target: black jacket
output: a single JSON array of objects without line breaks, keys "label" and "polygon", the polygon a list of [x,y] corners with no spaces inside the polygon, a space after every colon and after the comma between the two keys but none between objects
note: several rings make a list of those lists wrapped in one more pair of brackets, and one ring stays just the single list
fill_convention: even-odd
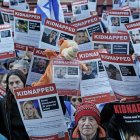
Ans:
[{"label": "black jacket", "polygon": [[2,133],[6,138],[7,136],[8,140],[29,140],[29,138],[27,134],[21,118],[18,108],[16,101],[13,95],[12,94],[8,94],[2,99],[0,99],[0,115],[1,113],[0,118],[1,121],[0,126],[0,133]]}]

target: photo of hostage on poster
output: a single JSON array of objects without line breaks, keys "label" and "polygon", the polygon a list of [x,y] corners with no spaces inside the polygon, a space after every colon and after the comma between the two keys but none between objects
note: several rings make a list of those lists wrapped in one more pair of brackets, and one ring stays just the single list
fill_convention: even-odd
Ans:
[{"label": "photo of hostage on poster", "polygon": [[25,120],[36,119],[40,119],[41,117],[41,115],[38,102],[37,100],[29,100],[31,101],[26,101],[20,102],[20,106],[21,106],[23,114]]}]

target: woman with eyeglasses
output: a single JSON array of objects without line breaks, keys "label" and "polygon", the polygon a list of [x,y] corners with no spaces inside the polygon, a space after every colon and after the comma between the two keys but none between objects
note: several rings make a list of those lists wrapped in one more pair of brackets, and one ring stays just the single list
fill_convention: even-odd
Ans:
[{"label": "woman with eyeglasses", "polygon": [[1,120],[0,127],[0,132],[9,140],[29,140],[29,138],[27,134],[23,123],[20,115],[16,101],[14,97],[14,90],[17,89],[23,88],[25,87],[26,79],[25,75],[22,72],[22,71],[15,69],[17,70],[10,70],[7,76],[6,83],[7,83],[6,92],[7,93],[5,97],[4,98],[0,100],[0,109],[1,113],[0,120]]}]

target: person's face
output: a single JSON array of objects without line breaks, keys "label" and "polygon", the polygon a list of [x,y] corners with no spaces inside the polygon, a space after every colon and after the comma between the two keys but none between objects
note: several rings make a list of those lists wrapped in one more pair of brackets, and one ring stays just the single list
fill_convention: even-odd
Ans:
[{"label": "person's face", "polygon": [[83,116],[83,118],[82,116],[78,122],[78,127],[81,135],[86,136],[90,136],[96,133],[98,127],[98,123],[97,122],[94,118],[95,117],[89,116]]},{"label": "person's face", "polygon": [[137,44],[140,43],[140,35],[139,31],[134,31],[136,32],[132,32],[132,37],[131,35],[133,43]]},{"label": "person's face", "polygon": [[130,136],[129,140],[140,140],[140,137],[138,136]]},{"label": "person's face", "polygon": [[9,78],[8,84],[9,88],[12,93],[13,95],[14,93],[14,91],[15,89],[24,88],[24,84],[19,77],[15,75],[11,75]]},{"label": "person's face", "polygon": [[44,60],[40,60],[38,65],[39,65],[40,68],[44,68],[46,65],[46,61]]},{"label": "person's face", "polygon": [[104,49],[104,45],[103,44],[99,44],[98,47],[98,49]]},{"label": "person's face", "polygon": [[92,66],[87,66],[88,70],[87,72],[86,70],[86,74],[89,75],[92,73]]},{"label": "person's face", "polygon": [[113,22],[116,26],[119,22],[119,19],[118,18],[114,18]]},{"label": "person's face", "polygon": [[2,79],[1,81],[1,85],[5,90],[6,88],[6,82],[7,74],[5,74]]},{"label": "person's face", "polygon": [[70,100],[73,106],[75,107],[79,104],[82,103],[82,100],[80,96],[72,96]]},{"label": "person's face", "polygon": [[76,39],[75,40],[78,44],[82,44],[85,43],[86,39],[85,34],[84,32],[78,32],[76,35]]},{"label": "person's face", "polygon": [[34,107],[30,104],[27,103],[24,107],[25,114],[29,117],[33,117],[34,111]]}]

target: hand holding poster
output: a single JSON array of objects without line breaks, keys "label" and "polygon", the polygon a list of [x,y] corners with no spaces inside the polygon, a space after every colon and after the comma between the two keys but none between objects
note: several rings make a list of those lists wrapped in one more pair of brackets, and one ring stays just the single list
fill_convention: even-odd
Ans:
[{"label": "hand holding poster", "polygon": [[68,140],[68,134],[64,118],[61,106],[57,92],[54,84],[49,84],[51,85],[31,87],[22,89],[15,90],[15,98],[16,98],[21,117],[24,124],[27,132],[31,140],[42,140],[46,139],[57,140],[64,138],[62,139]]}]

